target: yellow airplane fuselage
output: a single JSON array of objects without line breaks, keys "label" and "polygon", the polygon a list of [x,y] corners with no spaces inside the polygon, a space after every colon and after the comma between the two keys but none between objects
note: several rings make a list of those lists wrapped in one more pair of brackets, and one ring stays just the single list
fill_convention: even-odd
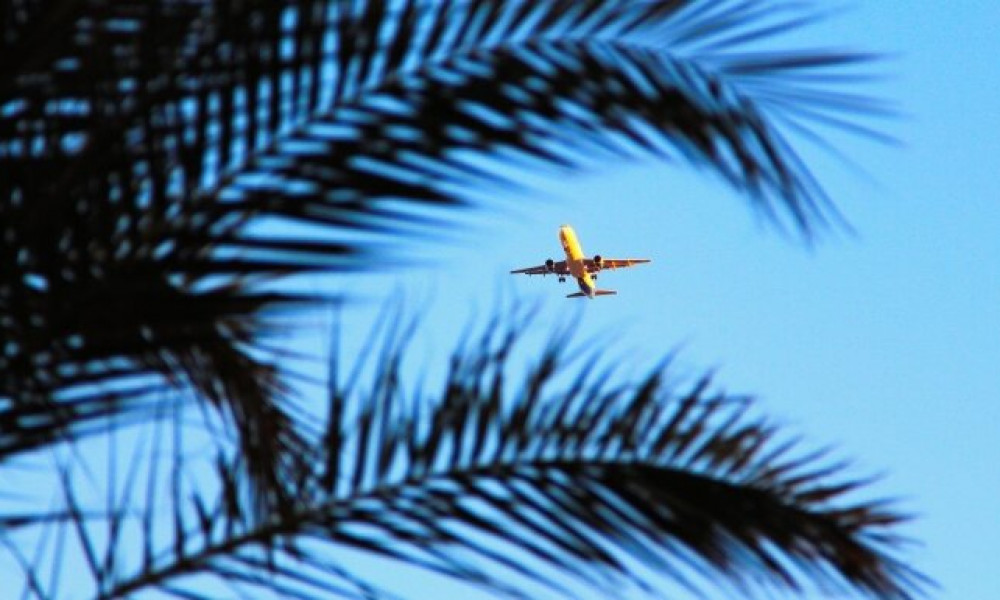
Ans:
[{"label": "yellow airplane fuselage", "polygon": [[592,298],[596,289],[595,284],[585,265],[585,257],[575,232],[570,225],[562,225],[559,230],[559,238],[566,256],[567,267],[572,276],[576,279],[581,292]]}]

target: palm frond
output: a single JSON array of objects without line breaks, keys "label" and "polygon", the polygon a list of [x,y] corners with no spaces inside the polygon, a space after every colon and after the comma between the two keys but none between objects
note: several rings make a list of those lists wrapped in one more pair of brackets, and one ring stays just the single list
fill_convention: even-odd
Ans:
[{"label": "palm frond", "polygon": [[170,494],[150,493],[142,523],[171,515],[171,527],[146,526],[149,545],[141,562],[123,560],[130,545],[123,536],[111,541],[123,558],[117,572],[104,572],[99,587],[109,599],[152,588],[183,597],[202,597],[218,583],[236,584],[242,593],[266,590],[290,598],[388,598],[392,594],[361,578],[340,562],[338,549],[358,550],[389,560],[402,561],[510,597],[526,597],[525,584],[542,584],[561,596],[572,597],[582,585],[613,594],[630,584],[655,597],[665,580],[678,583],[697,593],[719,586],[748,594],[766,591],[824,589],[861,597],[906,599],[920,597],[927,581],[901,558],[898,528],[904,518],[891,503],[852,500],[868,486],[823,452],[808,453],[753,411],[751,400],[718,391],[707,376],[685,385],[673,379],[670,359],[643,379],[621,382],[611,361],[581,353],[567,335],[557,336],[524,376],[512,376],[524,313],[492,325],[457,351],[438,395],[408,391],[402,373],[407,335],[389,331],[382,351],[367,354],[379,363],[369,387],[357,381],[331,381],[331,403],[337,406],[308,479],[302,481],[290,509],[265,522],[248,519],[239,466],[222,456],[215,463],[218,491],[173,484]]},{"label": "palm frond", "polygon": [[[777,222],[789,216],[797,229],[808,234],[836,213],[777,125],[786,121],[794,133],[825,125],[874,133],[855,121],[886,110],[872,99],[849,96],[831,80],[869,62],[873,56],[841,50],[793,50],[763,54],[749,51],[810,21],[800,5],[751,2],[586,2],[498,0],[494,2],[403,2],[390,9],[380,1],[338,5],[334,23],[337,33],[332,97],[324,106],[283,139],[263,149],[255,164],[209,191],[210,195],[228,193],[247,200],[254,209],[273,210],[285,218],[320,224],[342,224],[328,216],[350,217],[356,226],[397,226],[412,217],[411,200],[447,206],[462,202],[453,189],[502,182],[511,165],[547,169],[595,165],[586,159],[596,147],[621,158],[672,154],[717,173],[751,197]],[[280,201],[297,188],[292,202]]]},{"label": "palm frond", "polygon": [[[808,235],[834,212],[785,135],[824,126],[851,128],[881,107],[843,93],[830,76],[867,64],[867,57],[853,52],[800,50],[753,53],[806,23],[812,15],[796,3],[690,0],[402,0],[398,2],[323,0],[125,0],[115,1],[17,0],[0,9],[0,374],[0,422],[11,424],[0,437],[0,458],[91,433],[88,423],[112,413],[142,420],[151,395],[164,387],[191,392],[228,417],[240,435],[264,505],[287,496],[280,486],[299,480],[297,454],[303,443],[276,358],[262,343],[273,313],[316,299],[275,288],[274,282],[299,273],[369,267],[379,234],[397,234],[435,210],[467,206],[472,188],[516,181],[515,167],[547,171],[592,165],[595,153],[627,159],[641,154],[679,159],[717,174],[748,195],[753,205]],[[311,240],[273,233],[275,222],[309,229]]]}]

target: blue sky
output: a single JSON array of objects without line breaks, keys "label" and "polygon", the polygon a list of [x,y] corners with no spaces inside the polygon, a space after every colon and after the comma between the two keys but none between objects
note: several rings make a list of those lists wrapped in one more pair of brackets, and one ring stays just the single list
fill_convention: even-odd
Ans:
[{"label": "blue sky", "polygon": [[[857,5],[802,37],[819,45],[847,46],[884,53],[889,57],[873,70],[886,76],[870,88],[898,105],[901,115],[882,126],[902,142],[896,146],[840,136],[834,142],[856,164],[855,168],[814,149],[803,149],[825,187],[856,232],[825,235],[812,248],[782,235],[747,211],[742,199],[720,184],[686,168],[664,164],[613,165],[581,179],[532,178],[543,191],[532,196],[500,197],[484,192],[492,209],[470,215],[468,238],[453,244],[414,244],[410,251],[436,259],[433,267],[351,279],[351,284],[374,295],[400,292],[426,307],[424,346],[444,359],[473,310],[487,311],[500,293],[541,303],[542,324],[573,318],[583,331],[579,339],[618,328],[614,354],[645,364],[680,348],[681,364],[693,372],[714,368],[725,389],[757,395],[761,411],[816,444],[834,444],[840,455],[855,458],[859,472],[884,474],[868,495],[896,497],[917,518],[903,531],[919,542],[905,556],[940,584],[939,598],[1000,598],[995,541],[1000,540],[1000,204],[1000,67],[995,3],[974,1],[901,3],[875,0]],[[553,278],[512,278],[507,271],[560,256],[555,232],[561,223],[573,223],[588,254],[651,256],[653,265],[605,275],[600,284],[618,290],[618,297],[586,301],[565,300],[572,284],[558,285]]]},{"label": "blue sky", "polygon": [[[747,210],[745,201],[719,182],[683,166],[654,163],[609,165],[587,176],[563,178],[532,174],[538,193],[515,196],[480,189],[484,208],[464,216],[466,226],[452,243],[404,241],[399,249],[431,260],[431,266],[335,278],[334,290],[346,286],[372,300],[368,307],[352,309],[345,344],[358,343],[382,299],[397,294],[424,313],[412,369],[442,370],[470,318],[493,310],[499,296],[537,303],[541,308],[523,358],[529,361],[533,343],[548,338],[551,324],[577,323],[580,342],[615,331],[608,354],[640,369],[677,350],[680,371],[689,375],[714,370],[718,384],[729,391],[757,396],[759,410],[814,446],[834,445],[837,455],[855,459],[858,473],[884,475],[864,496],[900,498],[900,506],[917,518],[902,531],[919,543],[905,553],[914,566],[939,582],[941,599],[1000,599],[1000,574],[995,544],[1000,538],[1000,190],[1000,68],[995,1],[868,0],[801,35],[806,42],[878,51],[889,56],[873,70],[885,77],[869,88],[898,105],[901,115],[882,127],[902,141],[896,147],[838,135],[834,141],[856,167],[809,147],[803,153],[856,232],[832,232],[810,247],[782,234]],[[601,286],[616,289],[620,295],[591,301],[566,300],[573,283],[557,284],[553,278],[514,278],[508,271],[560,257],[556,231],[563,222],[574,225],[588,254],[651,257],[653,264],[601,276]],[[395,565],[359,561],[359,568],[415,598],[467,599],[492,597]]]}]

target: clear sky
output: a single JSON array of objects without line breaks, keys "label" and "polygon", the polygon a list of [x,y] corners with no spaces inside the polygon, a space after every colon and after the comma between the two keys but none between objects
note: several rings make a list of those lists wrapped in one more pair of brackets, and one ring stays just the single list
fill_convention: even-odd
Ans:
[{"label": "clear sky", "polygon": [[[834,445],[837,455],[855,459],[860,473],[885,475],[865,496],[900,498],[900,506],[917,518],[902,531],[920,543],[905,553],[914,566],[940,583],[940,598],[970,600],[1000,599],[1000,229],[1000,14],[996,0],[865,0],[802,37],[818,46],[844,46],[889,54],[874,70],[886,76],[870,89],[898,104],[901,114],[883,127],[902,141],[897,147],[839,135],[834,142],[857,167],[806,147],[802,151],[856,233],[831,233],[810,247],[781,234],[748,211],[744,200],[716,181],[682,166],[651,163],[610,165],[590,175],[571,179],[532,175],[539,193],[513,197],[482,190],[484,210],[467,213],[466,226],[452,242],[404,241],[399,250],[434,260],[428,267],[335,278],[334,289],[350,288],[373,302],[348,314],[347,343],[357,343],[381,300],[397,293],[424,313],[415,366],[442,370],[470,317],[495,309],[499,295],[540,304],[534,339],[546,339],[553,324],[576,320],[582,340],[616,331],[611,355],[646,366],[679,349],[681,369],[693,375],[712,369],[725,390],[757,396],[759,410],[814,446]],[[509,270],[561,258],[556,229],[565,222],[575,226],[587,255],[651,257],[653,264],[600,276],[599,283],[620,295],[591,301],[565,299],[574,284],[508,275]],[[366,563],[362,568],[409,597],[472,600],[491,596],[441,583],[405,568]]]},{"label": "clear sky", "polygon": [[[870,0],[809,31],[817,45],[845,45],[890,55],[874,70],[887,76],[871,89],[898,104],[902,115],[883,127],[902,141],[897,147],[839,136],[834,142],[860,169],[805,148],[822,182],[857,233],[826,235],[812,248],[796,242],[751,215],[735,193],[691,170],[664,164],[614,165],[589,177],[570,180],[540,179],[545,193],[511,199],[487,195],[499,210],[474,213],[468,238],[453,244],[415,243],[412,251],[437,259],[434,267],[350,279],[352,287],[375,295],[398,291],[426,308],[426,345],[443,361],[473,309],[489,310],[500,293],[541,302],[542,323],[575,318],[585,335],[619,327],[616,353],[647,363],[679,347],[683,365],[695,372],[713,368],[727,390],[755,394],[762,411],[815,444],[833,444],[841,454],[855,459],[861,472],[885,475],[867,494],[901,498],[901,506],[918,517],[903,531],[919,542],[906,556],[942,586],[938,598],[1000,599],[1000,348],[1000,74],[997,2],[968,0],[895,2]],[[506,272],[561,256],[555,232],[561,223],[573,223],[588,255],[652,257],[654,264],[603,276],[599,283],[619,291],[618,297],[585,301],[564,299],[573,283],[557,284],[554,278],[515,278]]]}]

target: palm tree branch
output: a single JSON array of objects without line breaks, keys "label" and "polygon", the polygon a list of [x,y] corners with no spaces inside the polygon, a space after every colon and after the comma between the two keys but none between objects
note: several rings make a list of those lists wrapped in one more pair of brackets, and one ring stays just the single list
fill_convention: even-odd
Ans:
[{"label": "palm tree branch", "polygon": [[[751,99],[737,95],[728,109],[684,88],[693,85],[722,86],[718,81],[682,62],[669,62],[658,56],[627,47],[604,47],[635,70],[622,70],[590,43],[577,47],[568,44],[493,53],[472,66],[487,66],[490,77],[468,73],[466,82],[450,84],[448,70],[387,88],[355,107],[343,107],[302,134],[316,152],[305,151],[268,163],[267,178],[255,177],[254,182],[227,189],[249,198],[265,198],[285,218],[307,219],[325,206],[366,209],[359,199],[388,201],[417,197],[435,202],[455,203],[457,199],[431,187],[428,182],[446,180],[468,184],[467,165],[482,169],[454,156],[459,149],[484,153],[507,147],[529,157],[533,163],[570,167],[584,160],[567,148],[582,140],[602,151],[629,155],[628,145],[608,143],[611,130],[648,151],[661,152],[649,134],[653,131],[681,148],[691,162],[709,165],[736,186],[762,197],[769,189],[783,197],[798,226],[807,228],[822,212],[815,200],[821,193],[805,167],[787,158],[788,147],[762,116],[746,106]],[[579,89],[575,84],[585,71],[632,93]],[[337,189],[330,198],[304,192],[293,196],[285,206],[278,199],[289,186]],[[539,68],[527,57],[535,51],[559,63],[555,74]],[[686,129],[679,119],[689,111],[691,120],[708,126],[704,130]],[[541,90],[526,91],[517,82],[544,82]],[[520,89],[513,99],[502,92],[511,85]],[[379,104],[388,99],[404,104],[405,109]],[[454,69],[473,71],[458,60]],[[656,72],[666,67],[674,72],[666,76]],[[435,131],[425,123],[440,123]]]},{"label": "palm tree branch", "polygon": [[[554,571],[609,591],[629,582],[651,592],[656,586],[634,569],[633,559],[693,590],[723,581],[744,593],[760,586],[796,590],[816,585],[873,597],[906,599],[917,597],[926,581],[897,557],[896,527],[904,518],[888,503],[849,500],[869,482],[845,477],[846,463],[828,461],[826,451],[801,454],[771,423],[749,416],[750,400],[713,391],[707,375],[683,389],[669,384],[669,361],[645,378],[627,385],[611,385],[601,364],[584,358],[580,376],[559,387],[553,380],[568,370],[566,342],[553,343],[519,382],[509,382],[504,374],[517,334],[490,333],[455,357],[440,398],[407,398],[400,384],[403,348],[396,339],[369,355],[383,365],[368,392],[349,381],[350,393],[336,382],[329,395],[343,404],[362,399],[367,409],[331,421],[311,480],[300,487],[296,502],[281,516],[266,522],[219,523],[184,555],[162,554],[140,575],[117,582],[115,589],[125,593],[153,582],[160,586],[195,572],[222,576],[212,565],[258,548],[307,564],[327,555],[327,545],[353,548],[414,565],[511,596],[519,596],[519,586],[489,573],[486,564],[546,585],[558,593],[571,595]],[[539,564],[508,561],[507,547],[529,553]],[[338,579],[321,570],[308,586]],[[339,475],[335,486],[323,483],[331,468]],[[510,398],[503,389],[526,390]],[[306,538],[320,545],[305,548]]]},{"label": "palm tree branch", "polygon": [[[117,289],[138,270],[187,277],[193,287],[212,276],[286,275],[318,268],[342,268],[365,260],[352,245],[327,242],[279,243],[245,231],[248,216],[272,216],[326,228],[337,225],[391,232],[417,215],[392,199],[447,207],[462,205],[461,194],[440,188],[442,181],[459,186],[504,180],[500,170],[463,160],[460,153],[515,149],[505,162],[573,168],[582,158],[568,148],[581,139],[604,152],[629,157],[634,149],[662,154],[663,128],[669,127],[675,149],[697,164],[707,164],[753,196],[777,190],[799,227],[809,227],[823,210],[813,204],[819,189],[765,120],[742,122],[749,129],[726,130],[696,88],[725,78],[679,55],[696,40],[716,39],[715,47],[728,48],[797,27],[795,20],[756,30],[768,17],[735,1],[751,26],[747,30],[716,6],[701,2],[552,2],[407,2],[398,13],[381,13],[380,3],[361,3],[358,11],[320,2],[284,7],[295,15],[289,34],[253,23],[278,21],[279,8],[241,10],[200,4],[185,8],[120,4],[94,16],[142,58],[140,69],[122,60],[102,65],[90,91],[76,91],[88,79],[68,79],[53,65],[73,58],[85,69],[101,56],[90,51],[99,40],[80,41],[23,65],[21,73],[50,70],[55,95],[65,82],[67,94],[88,96],[103,104],[102,94],[121,79],[139,78],[135,93],[119,91],[110,116],[89,110],[82,126],[49,124],[66,135],[97,135],[79,151],[48,151],[59,182],[48,191],[18,178],[12,183],[17,194],[31,196],[30,215],[15,202],[8,217],[27,225],[14,242],[18,248],[57,239],[87,252],[38,252],[15,270],[53,287],[68,267],[102,265],[94,284]],[[588,91],[577,83],[605,77],[636,93],[651,84],[680,93],[691,116],[716,121],[706,130],[685,130],[656,117],[657,103],[625,103],[612,91]],[[785,72],[822,71],[857,59],[853,54],[790,53],[766,58],[719,57],[735,75],[757,80]],[[317,83],[325,59],[316,39],[330,28],[370,40],[359,54],[337,45],[340,69],[335,79],[350,90],[326,110]],[[479,71],[512,76],[514,88],[540,81],[555,104],[529,88],[509,99]],[[113,196],[130,187],[140,194],[117,208],[94,204],[93,196]],[[32,83],[26,83],[24,104],[6,119],[27,122],[34,118]],[[152,289],[170,290],[171,303],[185,305],[190,287],[156,283]],[[107,221],[127,207],[133,221],[107,238]],[[92,230],[70,215],[73,202],[90,206]],[[55,13],[66,27],[88,28],[74,11]],[[13,155],[45,180],[41,157]],[[146,39],[152,17],[173,19],[152,39]],[[410,114],[396,114],[378,102],[410,101]],[[454,120],[446,129],[421,131],[424,122],[436,118]],[[208,188],[204,184],[228,167],[234,176]],[[242,160],[225,158],[240,139],[246,147]],[[289,93],[277,90],[274,78],[291,74]],[[662,61],[634,43],[673,53]],[[220,304],[211,319],[217,321],[237,309]],[[555,61],[556,75],[547,77],[538,61]],[[246,91],[266,83],[272,91],[266,98]],[[720,35],[739,31],[757,34],[721,42]],[[187,78],[171,75],[193,63],[199,67]],[[280,102],[302,108],[286,119]],[[801,103],[822,106],[820,90]],[[449,95],[468,92],[475,102],[458,102]],[[632,65],[619,71],[607,53]],[[217,168],[206,170],[210,153],[218,153]],[[243,131],[234,127],[241,114],[250,116]],[[756,204],[770,214],[776,210],[758,196]],[[133,24],[135,33],[117,33],[121,23]],[[217,110],[209,100],[220,93],[224,99]],[[656,70],[673,67],[666,83]],[[29,44],[33,33],[10,38]],[[290,57],[278,50],[287,41],[292,49]],[[207,137],[209,129],[221,131],[213,143]],[[264,113],[253,109],[260,101],[270,106]],[[85,179],[99,173],[109,176],[98,182]],[[72,229],[60,231],[61,222],[73,222]],[[180,179],[163,176],[180,168]]]},{"label": "palm tree branch", "polygon": [[[524,549],[543,562],[609,590],[633,578],[628,565],[601,548],[609,542],[661,572],[683,576],[674,561],[683,552],[696,557],[699,569],[726,576],[739,589],[759,583],[757,575],[766,575],[774,585],[799,591],[804,581],[858,589],[874,597],[911,598],[908,588],[922,581],[909,568],[880,549],[889,541],[877,538],[865,543],[866,528],[895,523],[874,511],[857,521],[846,518],[856,512],[865,513],[872,507],[860,506],[845,510],[822,510],[775,496],[774,491],[733,483],[683,469],[640,463],[538,460],[436,473],[420,480],[402,481],[353,496],[327,500],[277,522],[199,549],[196,555],[116,586],[113,596],[195,573],[217,573],[214,560],[229,561],[243,549],[283,538],[299,539],[307,532],[321,540],[376,553],[495,589],[498,581],[459,562],[446,549],[459,547],[559,590],[559,585],[543,572],[511,561],[475,540],[485,537]],[[354,523],[381,530],[377,537],[346,533]],[[471,497],[483,501],[492,511],[473,511],[463,507]],[[444,520],[460,523],[466,531],[439,525]],[[331,584],[321,577],[310,584],[318,589]],[[532,496],[516,492],[520,484],[532,488]],[[495,524],[500,516],[510,524],[500,530]],[[633,581],[651,590],[649,582]],[[498,497],[495,487],[507,490]]]}]

